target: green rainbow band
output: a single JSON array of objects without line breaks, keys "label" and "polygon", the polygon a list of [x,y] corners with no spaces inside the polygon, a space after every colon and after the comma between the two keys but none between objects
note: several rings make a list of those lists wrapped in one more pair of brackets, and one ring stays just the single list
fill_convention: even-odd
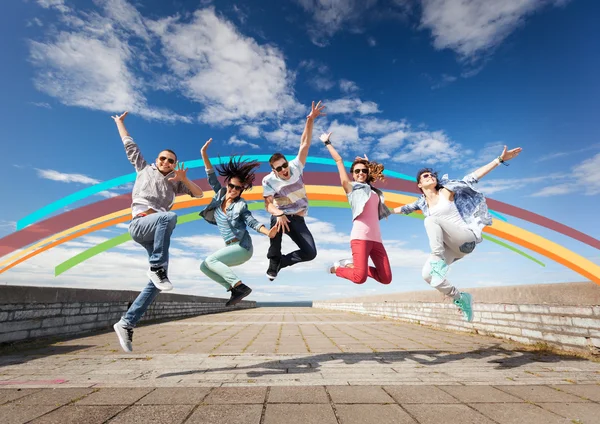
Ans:
[{"label": "green rainbow band", "polygon": [[[131,236],[128,232],[108,240],[84,251],[60,264],[55,267],[55,277],[98,254],[131,240]],[[483,238],[508,249],[540,265],[545,267],[544,263],[536,259],[524,252],[499,240],[487,235],[483,235]],[[350,208],[348,203],[344,202],[317,200],[309,200],[309,206],[315,207]],[[197,211],[189,214],[178,216],[177,225],[181,225],[201,219]],[[264,208],[264,202],[248,203],[249,210],[260,210]],[[407,216],[412,218],[425,219],[421,214],[413,213]]]}]

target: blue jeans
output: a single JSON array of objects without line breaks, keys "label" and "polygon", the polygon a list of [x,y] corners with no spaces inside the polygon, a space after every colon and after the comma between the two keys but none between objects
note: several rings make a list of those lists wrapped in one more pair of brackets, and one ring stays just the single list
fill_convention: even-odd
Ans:
[{"label": "blue jeans", "polygon": [[[306,225],[304,217],[296,215],[287,215],[288,220],[289,232],[285,233],[295,242],[299,249],[285,255],[281,255],[281,248],[283,232],[278,232],[276,236],[270,240],[270,246],[266,257],[271,260],[279,261],[280,265],[280,269],[291,266],[297,263],[313,260],[316,256],[317,252],[313,236]],[[276,224],[277,218],[271,215],[271,228]]]},{"label": "blue jeans", "polygon": [[[168,271],[168,251],[170,244],[170,237],[177,221],[177,215],[172,212],[158,212],[144,217],[134,218],[129,227],[129,231],[133,240],[142,245],[147,251],[149,258],[150,266],[157,267],[163,267]],[[149,282],[132,304],[120,321],[125,326],[130,327],[134,327],[160,292],[152,282]]]}]

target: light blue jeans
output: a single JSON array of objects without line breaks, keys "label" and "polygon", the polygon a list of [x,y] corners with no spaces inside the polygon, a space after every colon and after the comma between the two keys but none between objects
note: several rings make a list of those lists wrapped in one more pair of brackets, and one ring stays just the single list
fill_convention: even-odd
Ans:
[{"label": "light blue jeans", "polygon": [[[170,238],[177,221],[177,215],[172,212],[158,212],[144,217],[135,218],[130,224],[129,231],[132,239],[143,246],[147,250],[150,266],[157,267],[163,267],[168,271],[168,251],[170,244]],[[120,321],[123,326],[130,327],[135,327],[138,322],[160,292],[152,282],[149,282],[132,304]]]},{"label": "light blue jeans", "polygon": [[210,278],[222,285],[228,291],[238,282],[242,280],[232,271],[230,267],[240,265],[246,262],[252,257],[253,249],[248,250],[240,246],[239,241],[229,245],[208,256],[200,265],[201,271]]}]

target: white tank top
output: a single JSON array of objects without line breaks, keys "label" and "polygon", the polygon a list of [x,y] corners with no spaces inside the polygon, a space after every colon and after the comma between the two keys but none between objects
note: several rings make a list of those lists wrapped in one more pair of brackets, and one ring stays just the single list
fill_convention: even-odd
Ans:
[{"label": "white tank top", "polygon": [[440,195],[437,204],[433,207],[429,209],[430,215],[436,216],[460,227],[468,227],[464,220],[462,218],[454,202],[455,201],[450,201],[444,197]]}]

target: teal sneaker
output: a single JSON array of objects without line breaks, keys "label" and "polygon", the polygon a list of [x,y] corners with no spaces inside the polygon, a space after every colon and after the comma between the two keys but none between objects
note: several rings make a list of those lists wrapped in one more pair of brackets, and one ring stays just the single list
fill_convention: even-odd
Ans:
[{"label": "teal sneaker", "polygon": [[470,323],[473,319],[472,302],[472,297],[469,293],[461,292],[459,299],[454,300],[454,302],[460,309],[463,313],[466,320]]},{"label": "teal sneaker", "polygon": [[431,285],[435,287],[442,283],[445,279],[447,272],[449,268],[444,260],[437,261],[431,261],[431,269],[430,274],[432,277]]}]

